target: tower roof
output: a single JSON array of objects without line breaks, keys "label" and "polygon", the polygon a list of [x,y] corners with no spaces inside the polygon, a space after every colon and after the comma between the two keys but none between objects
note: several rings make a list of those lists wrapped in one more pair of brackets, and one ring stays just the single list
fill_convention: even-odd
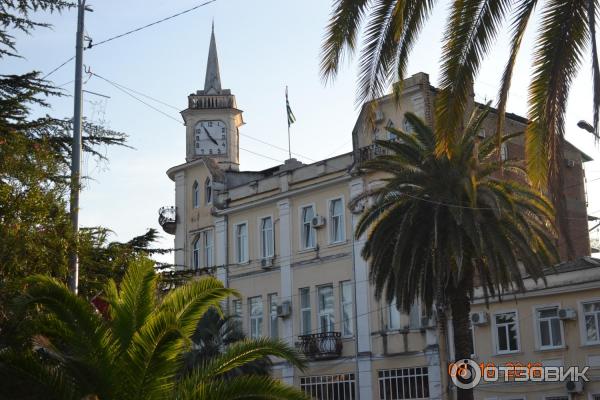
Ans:
[{"label": "tower roof", "polygon": [[213,22],[208,56],[205,79],[204,92],[208,94],[217,93],[221,92],[221,84],[219,67],[216,43],[214,31],[214,22]]}]

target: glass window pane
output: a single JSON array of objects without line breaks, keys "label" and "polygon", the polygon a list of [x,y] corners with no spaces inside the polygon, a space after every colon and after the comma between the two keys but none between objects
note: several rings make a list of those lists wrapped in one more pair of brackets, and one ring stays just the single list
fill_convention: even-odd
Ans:
[{"label": "glass window pane", "polygon": [[540,319],[541,318],[546,318],[557,317],[557,308],[551,308],[547,309],[543,309],[538,311]]},{"label": "glass window pane", "polygon": [[594,315],[587,315],[585,316],[585,320],[586,336],[588,341],[597,341],[598,339],[598,333],[596,323],[596,319]]},{"label": "glass window pane", "polygon": [[508,326],[509,332],[509,343],[510,347],[509,350],[518,350],[518,344],[517,333],[516,324],[511,324]]},{"label": "glass window pane", "polygon": [[547,320],[544,320],[540,321],[540,331],[541,345],[544,346],[549,346],[550,344],[550,334],[549,323]]},{"label": "glass window pane", "polygon": [[562,344],[562,336],[561,332],[560,321],[557,317],[551,320],[552,345],[555,346],[561,346]]},{"label": "glass window pane", "polygon": [[502,326],[498,326],[497,328],[498,342],[498,348],[500,351],[504,351],[508,350],[507,341],[506,327]]}]

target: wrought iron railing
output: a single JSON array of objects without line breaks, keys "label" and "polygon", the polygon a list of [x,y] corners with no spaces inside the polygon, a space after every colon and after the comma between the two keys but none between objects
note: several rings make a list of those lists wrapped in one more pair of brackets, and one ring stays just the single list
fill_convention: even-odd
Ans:
[{"label": "wrought iron railing", "polygon": [[176,213],[176,207],[172,206],[168,206],[166,207],[161,207],[158,212],[159,216],[158,221],[161,226],[166,233],[171,234],[175,234],[177,218]]},{"label": "wrought iron railing", "polygon": [[387,154],[387,150],[381,146],[377,144],[373,144],[368,146],[357,149],[357,160],[356,160],[359,164],[369,160],[373,159],[377,156]]},{"label": "wrought iron railing", "polygon": [[304,355],[313,360],[319,360],[336,358],[340,356],[343,348],[341,336],[341,332],[323,332],[321,333],[302,335],[298,337],[299,341],[296,346]]}]

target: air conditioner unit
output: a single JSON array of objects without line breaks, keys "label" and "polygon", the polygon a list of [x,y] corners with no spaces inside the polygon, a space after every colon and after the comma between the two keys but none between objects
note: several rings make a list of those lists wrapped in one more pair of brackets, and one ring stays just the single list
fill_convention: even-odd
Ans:
[{"label": "air conditioner unit", "polygon": [[271,269],[269,268],[273,267],[273,258],[271,257],[267,257],[269,258],[263,258],[261,261],[261,268],[266,269]]},{"label": "air conditioner unit", "polygon": [[562,320],[572,320],[576,319],[577,315],[576,311],[574,309],[568,308],[562,308],[558,310],[558,317]]},{"label": "air conditioner unit", "polygon": [[471,314],[471,321],[472,325],[478,326],[485,325],[488,323],[488,314],[485,312],[476,312]]},{"label": "air conditioner unit", "polygon": [[384,114],[381,110],[380,110],[375,111],[374,119],[375,117],[375,122],[381,122],[384,118]]},{"label": "air conditioner unit", "polygon": [[313,217],[311,221],[311,226],[314,228],[319,228],[324,226],[326,222],[325,218],[321,216],[317,215]]},{"label": "air conditioner unit", "polygon": [[277,316],[281,318],[285,318],[291,315],[291,305],[290,301],[285,301],[281,303],[283,304],[277,306]]},{"label": "air conditioner unit", "polygon": [[582,393],[584,388],[584,383],[581,381],[573,381],[571,380],[566,382],[565,386],[568,393]]}]

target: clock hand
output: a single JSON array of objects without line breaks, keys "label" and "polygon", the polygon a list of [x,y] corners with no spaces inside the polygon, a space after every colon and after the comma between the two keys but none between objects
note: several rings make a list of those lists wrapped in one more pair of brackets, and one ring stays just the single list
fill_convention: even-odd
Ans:
[{"label": "clock hand", "polygon": [[218,146],[218,145],[217,141],[213,138],[205,127],[203,127],[203,128],[206,133],[208,137],[214,144]]}]

